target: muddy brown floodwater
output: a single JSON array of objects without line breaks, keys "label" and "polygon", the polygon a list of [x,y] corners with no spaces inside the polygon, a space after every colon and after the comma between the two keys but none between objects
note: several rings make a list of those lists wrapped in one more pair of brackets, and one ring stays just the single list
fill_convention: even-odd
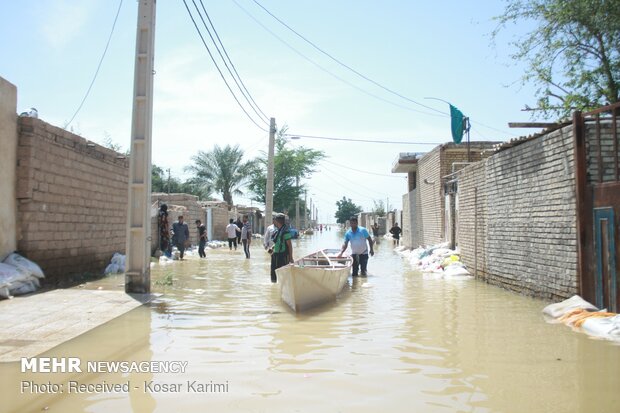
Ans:
[{"label": "muddy brown floodwater", "polygon": [[[540,311],[548,302],[520,296],[475,280],[460,281],[430,280],[415,272],[383,241],[370,261],[368,278],[350,279],[338,301],[296,316],[280,299],[278,288],[270,283],[267,256],[255,241],[250,261],[243,258],[243,251],[209,250],[205,260],[194,258],[152,268],[153,290],[164,294],[155,302],[131,312],[45,353],[50,357],[78,357],[85,361],[187,361],[186,373],[131,372],[127,373],[20,374],[18,362],[0,364],[3,401],[1,411],[94,412],[336,412],[620,412],[620,346],[605,341],[593,340],[562,325],[546,324]],[[296,257],[315,249],[340,246],[342,233],[331,230],[294,242]],[[130,383],[128,392],[68,393],[68,380],[83,384]],[[19,394],[23,381],[64,384],[63,394]],[[122,289],[123,276],[115,276],[90,284],[86,288]],[[155,281],[173,277],[173,286],[156,286]],[[199,392],[194,383],[207,385],[207,392]]]}]

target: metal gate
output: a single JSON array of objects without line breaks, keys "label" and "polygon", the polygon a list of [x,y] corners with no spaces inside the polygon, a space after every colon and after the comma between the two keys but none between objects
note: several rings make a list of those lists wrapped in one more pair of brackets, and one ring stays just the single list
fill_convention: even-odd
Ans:
[{"label": "metal gate", "polygon": [[619,132],[620,102],[586,113],[575,112],[573,119],[573,128],[575,148],[575,168],[577,207],[577,223],[579,258],[579,282],[580,294],[587,300],[602,308],[616,312],[620,310],[619,275],[617,264],[620,256],[620,219],[620,168],[619,164],[620,152]]}]

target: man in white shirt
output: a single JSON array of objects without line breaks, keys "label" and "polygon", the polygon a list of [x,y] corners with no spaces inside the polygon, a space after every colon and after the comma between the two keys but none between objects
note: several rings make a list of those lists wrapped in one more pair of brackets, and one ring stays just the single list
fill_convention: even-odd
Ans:
[{"label": "man in white shirt", "polygon": [[274,213],[272,220],[272,224],[268,226],[265,232],[263,240],[263,243],[265,250],[269,250],[274,244],[272,237],[276,229],[275,224],[275,220],[276,216]]},{"label": "man in white shirt", "polygon": [[229,224],[226,228],[227,237],[229,246],[229,249],[232,250],[233,244],[236,251],[237,247],[237,232],[240,232],[240,230],[234,222],[233,218],[229,219]]}]

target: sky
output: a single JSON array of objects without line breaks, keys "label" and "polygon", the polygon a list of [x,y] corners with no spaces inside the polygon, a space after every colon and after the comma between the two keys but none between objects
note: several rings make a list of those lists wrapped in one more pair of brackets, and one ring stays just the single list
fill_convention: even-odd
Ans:
[{"label": "sky", "polygon": [[[471,140],[504,141],[533,131],[508,128],[507,122],[530,120],[530,114],[520,110],[526,105],[535,106],[534,88],[519,83],[525,66],[510,59],[510,43],[527,29],[522,25],[507,28],[492,45],[490,34],[496,25],[492,18],[502,13],[504,1],[465,2],[453,0],[441,2],[390,0],[382,2],[367,0],[257,0],[261,5],[327,53],[381,85],[432,110],[390,93],[332,61],[272,18],[252,0],[202,0],[205,7],[240,77],[263,113],[276,119],[277,128],[287,125],[289,134],[407,142],[400,144],[350,142],[304,138],[289,141],[289,145],[323,150],[327,157],[310,179],[302,181],[318,210],[321,222],[334,222],[335,202],[345,196],[368,211],[380,200],[400,210],[407,186],[404,174],[391,174],[391,169],[400,152],[429,152],[436,145],[451,141],[450,122],[447,104],[429,97],[450,101],[472,120]],[[138,2],[134,0],[37,0],[25,8],[21,2],[0,1],[0,76],[18,87],[18,113],[36,107],[42,120],[63,128],[79,107],[93,79],[109,37],[110,43],[87,99],[67,129],[100,144],[107,138],[127,149],[130,142],[136,30]],[[215,145],[240,145],[249,161],[267,150],[268,134],[250,121],[234,100],[209,57],[182,0],[158,0],[156,22],[152,161],[178,177],[190,177],[184,170],[198,150],[208,151]],[[208,42],[210,41],[191,0],[186,0]],[[254,204],[247,194],[235,197],[235,203]],[[256,122],[267,129],[247,105]],[[120,4],[117,22],[111,30]]]}]

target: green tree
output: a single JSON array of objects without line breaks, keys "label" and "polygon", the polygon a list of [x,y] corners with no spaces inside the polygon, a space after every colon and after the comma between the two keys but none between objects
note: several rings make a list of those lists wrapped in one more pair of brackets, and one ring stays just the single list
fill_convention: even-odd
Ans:
[{"label": "green tree", "polygon": [[181,183],[176,177],[172,177],[168,178],[168,174],[160,167],[156,165],[152,165],[152,170],[151,191],[154,192],[172,193],[176,193],[180,192]]},{"label": "green tree", "polygon": [[337,223],[345,223],[350,217],[362,212],[362,208],[354,203],[353,203],[351,199],[343,196],[342,200],[336,201],[337,210],[335,216]]},{"label": "green tree", "polygon": [[384,202],[381,200],[377,201],[373,200],[373,204],[374,204],[372,212],[378,216],[384,216],[386,215]]},{"label": "green tree", "polygon": [[[303,147],[291,148],[287,146],[288,142],[284,135],[287,129],[285,125],[279,132],[275,140],[274,157],[274,186],[273,211],[288,211],[289,216],[295,217],[295,201],[303,195],[304,185],[297,186],[297,180],[309,178],[315,171],[317,164],[325,157],[324,152]],[[268,156],[262,151],[262,155],[253,161],[251,176],[248,187],[253,195],[252,199],[263,204],[266,202],[266,189]],[[299,205],[304,205],[302,200]],[[299,211],[303,211],[302,206]]]},{"label": "green tree", "polygon": [[233,195],[241,195],[244,193],[239,189],[246,183],[250,169],[250,164],[243,161],[243,150],[237,145],[233,146],[227,145],[222,148],[216,144],[210,152],[199,151],[198,154],[192,157],[194,164],[185,168],[186,171],[192,172],[195,176],[191,179],[192,185],[197,185],[207,188],[211,188],[216,192],[222,195],[223,199],[229,206],[233,206]]},{"label": "green tree", "polygon": [[523,84],[532,83],[537,87],[538,106],[546,119],[554,116],[567,117],[573,109],[586,110],[620,100],[620,0],[509,0],[503,14],[494,18],[500,23],[491,36],[496,41],[499,33],[509,24],[527,24],[534,22],[535,26],[530,32],[510,43],[516,50],[511,57],[528,65],[522,80]]},{"label": "green tree", "polygon": [[183,182],[178,178],[173,176],[168,177],[168,174],[160,167],[153,164],[152,169],[151,192],[174,193],[186,193],[198,196],[200,200],[210,199],[211,197],[210,188],[192,178]]}]

